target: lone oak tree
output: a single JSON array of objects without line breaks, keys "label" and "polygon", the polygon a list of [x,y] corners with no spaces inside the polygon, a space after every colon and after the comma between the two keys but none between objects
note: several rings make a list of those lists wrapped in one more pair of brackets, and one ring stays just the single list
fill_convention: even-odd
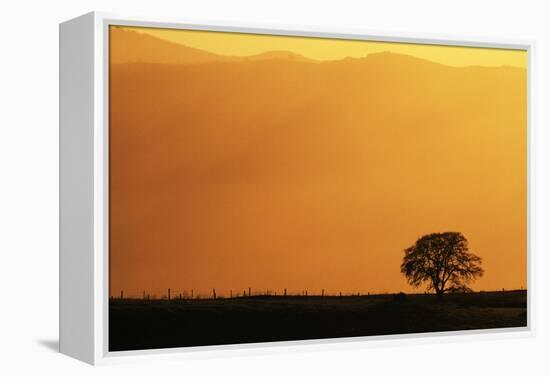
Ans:
[{"label": "lone oak tree", "polygon": [[440,300],[446,291],[454,291],[467,290],[467,284],[477,278],[482,276],[484,271],[481,267],[481,258],[469,252],[467,239],[460,232],[445,232],[443,233],[433,233],[419,238],[414,245],[404,250],[405,254],[401,267],[401,271],[405,276],[410,285],[417,287],[424,283],[428,284],[428,290],[434,290]]}]

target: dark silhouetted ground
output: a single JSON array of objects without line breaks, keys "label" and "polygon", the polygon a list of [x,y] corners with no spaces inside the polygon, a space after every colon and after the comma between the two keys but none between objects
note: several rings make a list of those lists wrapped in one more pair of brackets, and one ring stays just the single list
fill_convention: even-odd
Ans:
[{"label": "dark silhouetted ground", "polygon": [[432,295],[380,295],[345,297],[301,297],[263,296],[210,300],[157,300],[111,299],[109,311],[109,337],[110,351],[133,350],[193,346],[314,339],[463,330],[520,327],[527,327],[527,291],[448,294],[441,303]]}]

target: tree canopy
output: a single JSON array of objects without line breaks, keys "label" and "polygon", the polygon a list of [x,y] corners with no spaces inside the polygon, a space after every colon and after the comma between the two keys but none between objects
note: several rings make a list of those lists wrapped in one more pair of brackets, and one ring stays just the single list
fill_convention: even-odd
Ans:
[{"label": "tree canopy", "polygon": [[481,267],[482,259],[469,251],[467,239],[459,232],[445,232],[425,235],[418,239],[415,244],[404,250],[405,254],[401,266],[401,270],[410,285],[417,287],[425,283],[429,291],[434,291],[441,298],[446,291],[469,291],[467,285],[483,275],[484,271]]}]

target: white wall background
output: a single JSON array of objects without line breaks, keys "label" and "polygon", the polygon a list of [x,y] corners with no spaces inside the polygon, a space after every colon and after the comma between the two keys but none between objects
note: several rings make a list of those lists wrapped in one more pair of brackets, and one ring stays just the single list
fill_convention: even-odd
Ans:
[{"label": "white wall background", "polygon": [[[184,375],[237,375],[241,376],[320,375],[415,375],[432,376],[495,375],[499,376],[542,375],[550,372],[549,279],[549,204],[550,184],[548,167],[550,144],[550,86],[550,44],[549,9],[545,1],[421,1],[309,1],[287,0],[250,1],[120,0],[42,1],[20,0],[1,2],[0,87],[0,257],[0,374],[6,376],[52,374],[73,376],[102,375],[162,376],[166,373]],[[397,345],[378,348],[358,347],[343,350],[285,353],[139,365],[92,368],[52,351],[57,345],[58,317],[58,23],[91,10],[99,10],[202,20],[217,20],[358,28],[384,32],[410,32],[448,35],[535,39],[537,43],[533,119],[537,134],[535,244],[537,289],[536,294],[537,336],[531,339],[464,341],[440,344],[434,340],[418,345]]]}]

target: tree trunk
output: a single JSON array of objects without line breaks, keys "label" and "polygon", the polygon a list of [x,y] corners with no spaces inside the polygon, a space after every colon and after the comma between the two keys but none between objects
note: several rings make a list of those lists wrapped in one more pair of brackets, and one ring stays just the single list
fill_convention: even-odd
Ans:
[{"label": "tree trunk", "polygon": [[436,294],[439,301],[441,301],[443,298],[444,290],[436,290]]}]

